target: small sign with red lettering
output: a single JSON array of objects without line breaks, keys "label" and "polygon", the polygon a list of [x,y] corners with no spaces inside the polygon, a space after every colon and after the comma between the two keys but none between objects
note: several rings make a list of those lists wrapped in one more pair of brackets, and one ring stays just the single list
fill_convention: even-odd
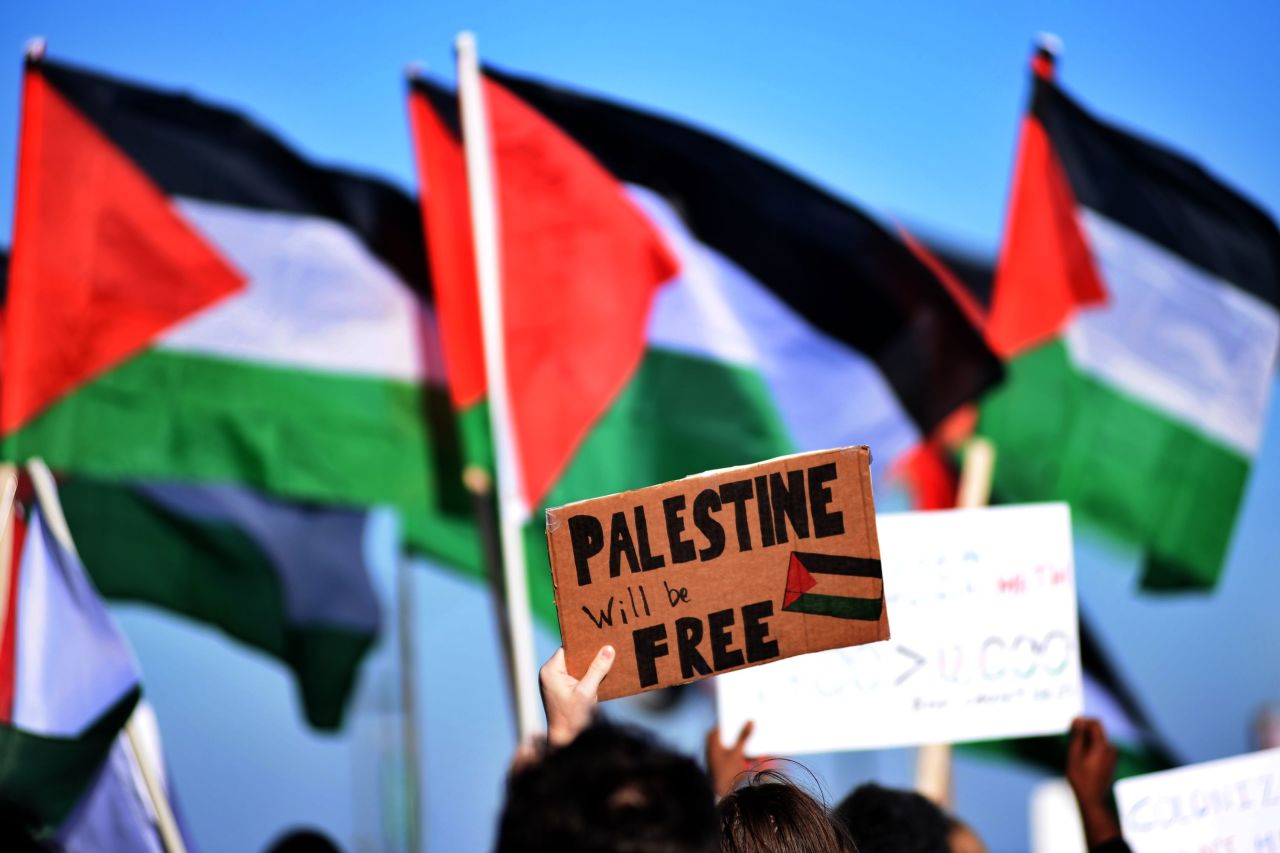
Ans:
[{"label": "small sign with red lettering", "polygon": [[601,645],[612,644],[619,655],[599,691],[600,699],[614,698],[806,653],[889,639],[867,447],[854,447],[788,456],[749,466],[705,473],[665,484],[548,509],[547,534],[559,620],[569,673],[581,676]]}]

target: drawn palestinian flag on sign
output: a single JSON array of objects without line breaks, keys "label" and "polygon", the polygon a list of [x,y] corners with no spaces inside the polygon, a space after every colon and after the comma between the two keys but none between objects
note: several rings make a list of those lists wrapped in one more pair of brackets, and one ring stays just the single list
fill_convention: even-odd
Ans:
[{"label": "drawn palestinian flag on sign", "polygon": [[1269,215],[1191,160],[1094,118],[1054,83],[1052,56],[1036,57],[1031,110],[1025,117],[988,328],[992,346],[1009,359],[1009,380],[983,402],[979,430],[997,446],[994,492],[1008,501],[1068,500],[1075,513],[1142,547],[1147,554],[1142,584],[1149,589],[1202,589],[1214,586],[1222,569],[1250,468],[1261,441],[1280,340],[1280,232]]},{"label": "drawn palestinian flag on sign", "polygon": [[8,459],[42,456],[52,468],[106,479],[238,483],[277,498],[351,507],[390,505],[401,510],[411,544],[458,565],[480,566],[479,547],[469,529],[441,515],[433,473],[441,447],[426,426],[433,395],[442,393],[419,216],[412,198],[380,180],[310,164],[269,133],[235,112],[46,60],[31,60],[25,72],[16,211],[8,296],[0,426]]},{"label": "drawn palestinian flag on sign", "polygon": [[[579,432],[525,434],[525,446],[568,435],[574,440],[558,467],[542,469],[544,490],[529,494],[535,510],[806,450],[864,444],[874,448],[873,476],[880,476],[958,405],[970,401],[999,378],[1000,365],[934,273],[904,242],[854,207],[768,161],[711,133],[646,112],[501,73],[486,71],[491,101],[527,118],[513,148],[530,159],[535,151],[558,151],[542,165],[563,168],[574,145],[580,170],[561,170],[559,224],[585,254],[603,223],[624,223],[633,262],[618,334],[625,356],[598,365],[589,357],[545,359],[563,369],[558,382],[608,391],[602,411]],[[410,99],[433,273],[440,296],[441,331],[451,384],[469,374],[471,381],[452,388],[468,453],[483,463],[489,444],[465,183],[453,93],[426,81],[414,81]],[[554,599],[542,524],[526,527],[531,602],[547,624],[555,625]],[[544,310],[599,310],[592,302],[611,299],[613,270],[597,292],[556,303],[565,293],[551,281],[535,293]],[[503,151],[496,151],[499,202],[519,189],[503,189]],[[651,247],[655,237],[675,259],[674,269]],[[609,209],[611,218],[583,217],[583,211]]]},{"label": "drawn palestinian flag on sign", "polygon": [[786,587],[781,610],[814,615],[823,615],[852,620],[878,621],[883,608],[883,581],[880,560],[876,559],[816,553],[792,552],[789,559]]}]

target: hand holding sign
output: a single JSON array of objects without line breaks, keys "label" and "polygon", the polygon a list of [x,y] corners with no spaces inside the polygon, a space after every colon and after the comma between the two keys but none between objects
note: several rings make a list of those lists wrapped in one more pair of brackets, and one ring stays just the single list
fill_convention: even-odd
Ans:
[{"label": "hand holding sign", "polygon": [[563,746],[571,742],[582,731],[589,726],[598,701],[597,694],[600,683],[610,670],[615,657],[613,646],[605,645],[597,653],[582,679],[576,679],[566,670],[564,648],[559,648],[540,670],[540,687],[548,724],[547,740],[550,747]]},{"label": "hand holding sign", "polygon": [[1105,842],[1121,836],[1119,822],[1111,807],[1110,796],[1117,760],[1117,750],[1108,740],[1101,723],[1097,719],[1079,717],[1074,720],[1070,728],[1066,768],[1066,777],[1075,795],[1079,809],[1088,847],[1092,849]]},{"label": "hand holding sign", "polygon": [[1110,807],[1110,791],[1113,783],[1117,759],[1117,750],[1108,740],[1101,723],[1095,719],[1081,717],[1074,720],[1070,730],[1066,769],[1066,776],[1077,800],[1088,845],[1090,849],[1121,835],[1119,824]]}]

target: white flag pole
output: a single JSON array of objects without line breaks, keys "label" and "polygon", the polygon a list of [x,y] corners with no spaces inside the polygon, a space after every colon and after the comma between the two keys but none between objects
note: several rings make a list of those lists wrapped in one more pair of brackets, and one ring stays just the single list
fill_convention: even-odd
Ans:
[{"label": "white flag pole", "polygon": [[520,462],[515,446],[506,367],[500,254],[501,246],[495,194],[494,167],[487,114],[474,35],[464,32],[455,41],[460,105],[481,316],[490,421],[496,468],[500,541],[506,590],[506,615],[511,636],[517,730],[521,741],[542,729],[522,530],[530,512],[522,497]]}]

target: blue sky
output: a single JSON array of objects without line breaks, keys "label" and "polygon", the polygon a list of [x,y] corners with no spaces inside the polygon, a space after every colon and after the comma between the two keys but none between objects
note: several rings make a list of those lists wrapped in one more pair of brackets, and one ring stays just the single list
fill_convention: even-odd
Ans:
[{"label": "blue sky", "polygon": [[[462,28],[477,32],[482,57],[495,64],[625,99],[718,130],[796,169],[871,211],[986,253],[998,244],[1017,126],[1026,96],[1028,51],[1036,32],[1053,31],[1066,43],[1061,80],[1096,111],[1192,154],[1273,213],[1280,212],[1279,51],[1280,7],[1271,0],[1232,2],[945,2],[841,0],[776,2],[509,2],[331,3],[292,0],[109,4],[45,0],[12,4],[0,21],[0,240],[10,231],[22,45],[33,35],[48,36],[51,56],[244,109],[312,158],[380,173],[409,188],[414,184],[405,118],[403,68],[415,59],[440,76],[452,79],[451,39]],[[216,634],[137,608],[120,609],[144,665],[188,814],[206,850],[256,850],[279,828],[302,821],[327,827],[349,847],[383,821],[373,792],[385,785],[390,651],[366,669],[357,725],[340,737],[319,738],[301,731],[292,693],[279,668],[221,641]],[[1137,556],[1081,533],[1078,549],[1081,595],[1115,657],[1187,759],[1202,760],[1244,751],[1249,719],[1262,701],[1280,696],[1280,626],[1269,611],[1280,597],[1274,512],[1280,497],[1280,425],[1274,406],[1223,586],[1207,598],[1137,599],[1132,592]],[[419,681],[427,770],[424,794],[432,849],[482,850],[489,840],[510,727],[498,685],[488,605],[481,591],[435,572],[417,575],[418,642],[424,661]],[[1028,774],[963,763],[958,772],[958,804],[998,850],[1025,847]],[[813,760],[833,792],[870,774],[903,785],[911,768],[905,752]],[[709,719],[704,702],[666,724],[673,741],[691,746]]]}]

